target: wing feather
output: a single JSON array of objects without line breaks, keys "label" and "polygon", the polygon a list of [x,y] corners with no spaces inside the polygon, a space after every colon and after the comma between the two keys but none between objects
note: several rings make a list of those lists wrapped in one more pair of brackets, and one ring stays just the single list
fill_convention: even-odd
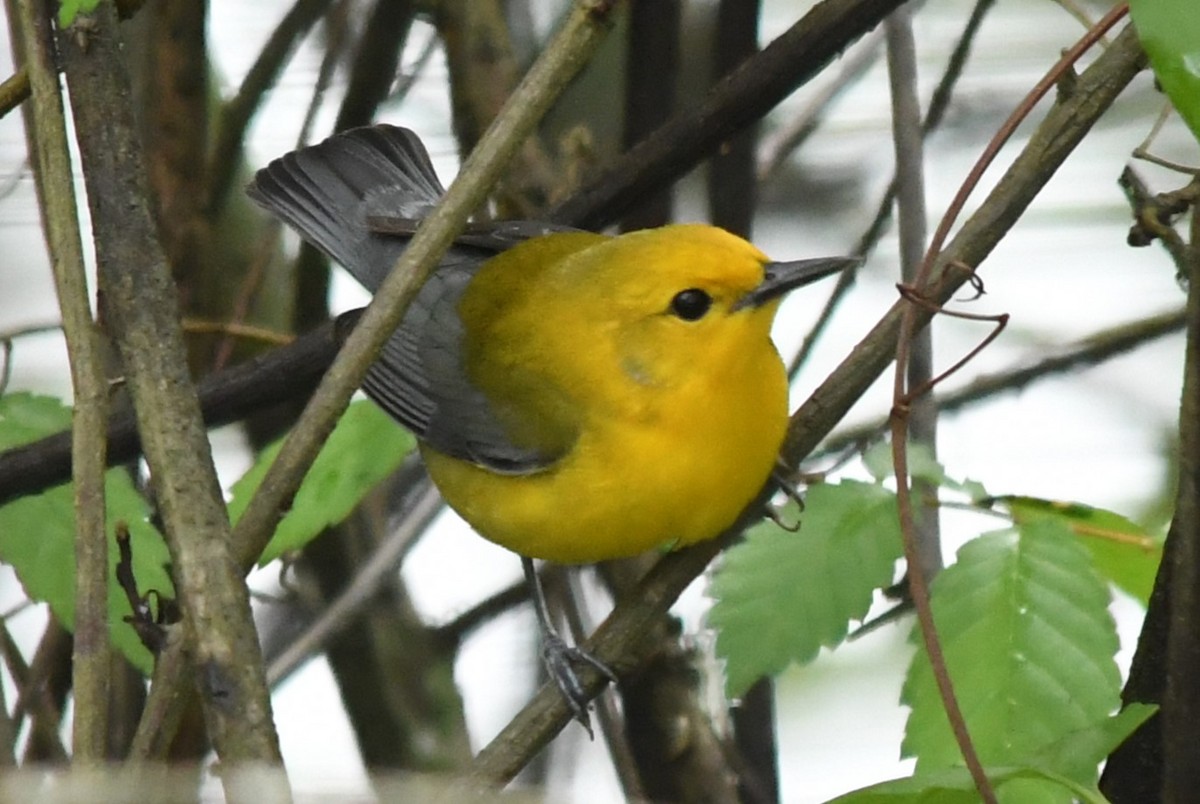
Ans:
[{"label": "wing feather", "polygon": [[[468,381],[462,362],[463,328],[457,305],[478,268],[490,257],[525,240],[565,228],[526,220],[471,226],[455,244],[419,292],[399,328],[387,342],[364,380],[363,389],[376,403],[435,450],[503,473],[522,474],[544,470],[560,457],[513,444],[485,396]],[[428,214],[444,192],[422,143],[409,129],[381,125],[354,129],[276,159],[257,173],[247,190],[252,198],[345,268],[370,291],[376,291],[407,244],[417,222]]]}]

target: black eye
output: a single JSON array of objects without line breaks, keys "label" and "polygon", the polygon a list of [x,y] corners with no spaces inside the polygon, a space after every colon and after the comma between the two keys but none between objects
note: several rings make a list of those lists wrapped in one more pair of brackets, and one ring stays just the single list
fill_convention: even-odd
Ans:
[{"label": "black eye", "polygon": [[708,311],[712,304],[712,298],[703,290],[692,288],[677,293],[670,302],[670,312],[685,321],[695,321],[703,317]]}]

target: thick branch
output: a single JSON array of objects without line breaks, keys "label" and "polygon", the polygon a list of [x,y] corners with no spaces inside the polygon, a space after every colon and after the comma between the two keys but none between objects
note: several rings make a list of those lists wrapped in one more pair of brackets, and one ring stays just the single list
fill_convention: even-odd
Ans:
[{"label": "thick branch", "polygon": [[85,41],[63,35],[59,43],[69,84],[93,227],[105,319],[115,339],[137,415],[138,426],[165,528],[208,728],[219,756],[227,763],[280,762],[279,749],[242,570],[230,552],[229,525],[198,403],[188,373],[174,288],[146,201],[146,174],[134,127],[129,84],[113,7],[101,3],[93,17],[94,26]]},{"label": "thick branch", "polygon": [[[229,369],[204,378],[197,389],[205,426],[214,427],[238,421],[273,405],[309,396],[332,361],[344,337],[360,311],[353,311],[299,338],[286,347],[273,350]],[[28,444],[0,453],[0,503],[57,485],[69,479],[71,471],[71,431],[65,431]],[[115,412],[109,421],[107,435],[107,456],[110,466],[138,459],[142,451],[134,412],[126,407]]]},{"label": "thick branch", "polygon": [[618,217],[642,199],[686,173],[701,160],[716,151],[722,143],[754,121],[760,119],[799,86],[817,74],[851,42],[874,27],[904,0],[823,0],[791,28],[721,81],[696,108],[681,113],[615,162],[600,178],[549,212],[549,219],[585,228],[599,227]]},{"label": "thick branch", "polygon": [[1179,473],[1175,514],[1168,539],[1173,543],[1167,559],[1171,562],[1170,609],[1175,615],[1170,618],[1167,639],[1166,687],[1161,713],[1163,734],[1165,767],[1162,794],[1165,801],[1184,801],[1200,788],[1200,763],[1195,762],[1195,746],[1200,743],[1200,685],[1195,684],[1200,665],[1200,562],[1200,283],[1196,279],[1200,274],[1200,205],[1194,204],[1192,209],[1185,370],[1179,420]]}]

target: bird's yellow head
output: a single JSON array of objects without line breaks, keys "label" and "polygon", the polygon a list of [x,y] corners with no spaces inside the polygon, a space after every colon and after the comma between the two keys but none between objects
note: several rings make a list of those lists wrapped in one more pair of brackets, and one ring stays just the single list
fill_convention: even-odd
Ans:
[{"label": "bird's yellow head", "polygon": [[[589,234],[552,235],[526,243],[489,262],[472,283],[461,309],[463,319],[494,358],[499,342],[512,358],[508,370],[537,365],[539,375],[554,379],[553,395],[594,400],[609,393],[622,397],[639,389],[672,389],[697,379],[719,384],[726,373],[744,367],[746,362],[779,361],[768,335],[780,299],[789,290],[839,270],[850,262],[841,258],[775,264],[750,243],[723,230],[706,225],[681,224],[608,238]],[[529,338],[531,331],[554,333],[550,338]],[[507,371],[502,384],[512,386],[513,378]]]},{"label": "bird's yellow head", "polygon": [[568,271],[587,277],[583,283],[592,287],[579,298],[579,307],[588,307],[598,329],[606,327],[611,334],[617,364],[624,378],[645,387],[676,387],[701,372],[711,375],[729,361],[740,361],[739,352],[764,348],[778,304],[778,297],[751,304],[745,302],[763,282],[768,258],[747,241],[714,227],[699,225],[677,225],[619,236],[578,254]]}]

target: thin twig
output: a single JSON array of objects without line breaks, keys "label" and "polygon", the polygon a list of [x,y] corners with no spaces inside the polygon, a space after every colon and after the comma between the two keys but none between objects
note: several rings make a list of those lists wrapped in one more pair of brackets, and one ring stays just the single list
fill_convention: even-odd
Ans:
[{"label": "thin twig", "polygon": [[435,639],[441,644],[449,647],[458,645],[475,629],[503,614],[529,601],[530,597],[528,586],[522,581],[511,585],[479,602],[450,621],[434,629]]},{"label": "thin twig", "polygon": [[[910,592],[917,612],[923,642],[952,731],[980,796],[990,804],[996,797],[969,735],[939,641],[929,597],[928,578],[922,570],[915,537],[915,518],[908,478],[908,411],[913,399],[907,379],[915,334],[926,322],[929,312],[910,302],[903,306],[895,355],[896,365],[893,387],[893,415],[891,420],[893,461],[897,479],[897,504],[904,540]],[[943,260],[942,246],[959,211],[1000,149],[1037,102],[1099,37],[1120,19],[1128,9],[1118,6],[1071,48],[1034,88],[994,136],[956,194],[933,237],[914,284],[921,292],[932,277],[935,260]],[[977,263],[954,261],[969,265]]]},{"label": "thin twig", "polygon": [[213,149],[209,162],[206,210],[212,215],[221,208],[240,166],[245,130],[266,93],[271,88],[299,41],[316,22],[332,0],[296,0],[274,31],[245,77],[235,97],[225,104],[218,117]]},{"label": "thin twig", "polygon": [[838,74],[810,98],[805,108],[782,128],[764,137],[757,159],[756,173],[759,182],[764,183],[781,174],[781,169],[785,163],[818,129],[823,117],[841,94],[856,84],[878,60],[884,41],[883,29],[877,29],[859,41],[840,63]]},{"label": "thin twig", "polygon": [[[885,23],[893,116],[893,138],[896,157],[896,193],[901,283],[915,282],[924,250],[927,228],[924,180],[923,130],[917,88],[918,81],[915,39],[912,28],[912,5],[906,5],[891,15]],[[916,553],[926,577],[932,579],[943,566],[941,548],[936,485],[915,478],[912,485],[923,503],[916,531]],[[923,445],[935,458],[937,453],[937,408],[928,396],[915,398],[909,408],[909,430],[913,443]],[[907,387],[914,388],[928,383],[933,374],[933,346],[931,329],[925,328],[914,336],[907,374]]]},{"label": "thin twig", "polygon": [[5,116],[29,97],[30,91],[29,77],[24,69],[20,69],[0,85],[0,117]]},{"label": "thin twig", "polygon": [[75,609],[72,684],[76,704],[73,726],[73,754],[81,763],[94,765],[104,761],[108,735],[109,643],[108,610],[108,549],[104,479],[108,391],[99,333],[92,317],[70,158],[66,123],[55,59],[51,4],[38,0],[18,0],[31,97],[26,123],[44,228],[68,350],[74,395],[72,418],[72,478],[74,482],[75,546]]},{"label": "thin twig", "polygon": [[[926,137],[939,127],[948,108],[958,81],[962,75],[972,46],[987,14],[995,4],[995,0],[977,0],[931,98],[923,125],[923,132]],[[789,363],[789,376],[794,379],[799,370],[807,361],[821,334],[825,331],[841,301],[855,283],[857,271],[852,269],[841,274],[816,320]],[[865,258],[872,252],[890,223],[896,196],[897,180],[894,175],[877,208],[876,213],[852,253]]]},{"label": "thin twig", "polygon": [[1137,159],[1143,160],[1167,169],[1193,176],[1200,174],[1200,168],[1185,165],[1157,156],[1150,151],[1153,142],[1158,136],[1166,123],[1174,113],[1174,105],[1169,101],[1165,101],[1161,110],[1143,141],[1133,149],[1132,156]]},{"label": "thin twig", "polygon": [[[1036,382],[1095,366],[1166,336],[1177,333],[1184,328],[1185,312],[1180,309],[1098,331],[1061,348],[1057,354],[1037,357],[999,372],[979,376],[961,388],[934,396],[939,412],[943,414],[956,412],[1006,393],[1015,393]],[[850,448],[876,441],[887,428],[888,417],[880,417],[865,424],[837,432],[824,442],[815,457],[840,454]]]},{"label": "thin twig", "polygon": [[345,50],[349,45],[346,2],[342,2],[326,14],[324,24],[324,46],[321,60],[310,97],[296,137],[295,148],[299,149],[310,143],[317,116],[322,107],[328,89],[345,54]]},{"label": "thin twig", "polygon": [[219,333],[235,338],[242,338],[276,346],[288,345],[296,340],[295,336],[252,325],[242,324],[235,321],[225,322],[204,321],[196,318],[184,318],[181,323],[183,331],[190,333]]},{"label": "thin twig", "polygon": [[441,509],[441,497],[430,481],[426,480],[413,507],[401,524],[386,537],[366,562],[355,573],[352,581],[326,609],[272,661],[267,670],[268,683],[273,687],[282,681],[307,658],[316,653],[370,602],[380,588],[394,573],[413,544]]},{"label": "thin twig", "polygon": [[388,101],[397,104],[404,99],[439,49],[440,40],[435,31],[431,31],[419,54],[410,67],[402,71],[388,96]]}]

